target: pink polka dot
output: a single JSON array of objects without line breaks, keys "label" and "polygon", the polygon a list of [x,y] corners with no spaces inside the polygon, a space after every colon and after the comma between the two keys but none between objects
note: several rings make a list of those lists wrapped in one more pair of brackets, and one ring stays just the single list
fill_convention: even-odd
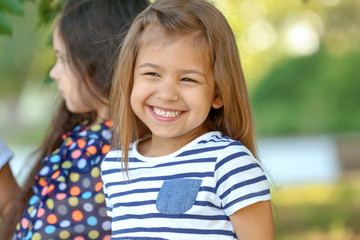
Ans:
[{"label": "pink polka dot", "polygon": [[85,240],[82,236],[78,236],[73,239],[75,240]]},{"label": "pink polka dot", "polygon": [[56,199],[58,200],[62,200],[66,198],[66,194],[64,193],[60,193],[56,194]]},{"label": "pink polka dot", "polygon": [[23,229],[26,229],[28,226],[28,220],[26,218],[22,218],[21,221],[21,225]]},{"label": "pink polka dot", "polygon": [[71,157],[74,159],[76,159],[80,157],[81,155],[81,151],[78,149],[74,150],[71,154]]},{"label": "pink polka dot", "polygon": [[104,236],[103,240],[110,240],[111,238],[111,236],[109,235],[105,235],[107,236]]},{"label": "pink polka dot", "polygon": [[48,191],[48,186],[45,186],[42,190],[41,195],[43,195],[43,196],[47,194],[48,193],[47,189]]},{"label": "pink polka dot", "polygon": [[45,214],[45,210],[43,208],[39,208],[37,213],[37,217],[41,217]]}]

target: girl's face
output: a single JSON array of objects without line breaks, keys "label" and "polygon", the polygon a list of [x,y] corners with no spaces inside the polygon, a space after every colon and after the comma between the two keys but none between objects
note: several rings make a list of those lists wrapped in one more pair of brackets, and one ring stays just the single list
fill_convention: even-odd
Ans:
[{"label": "girl's face", "polygon": [[220,108],[222,105],[221,97],[214,95],[214,85],[211,80],[206,78],[206,72],[201,61],[204,56],[194,46],[194,40],[192,35],[187,35],[174,39],[161,40],[160,43],[147,44],[143,44],[138,53],[135,64],[134,73],[134,83],[131,95],[131,106],[134,112],[151,131],[153,137],[164,139],[181,139],[181,142],[188,142],[208,131],[203,124],[209,113],[211,107]]},{"label": "girl's face", "polygon": [[69,111],[75,113],[85,113],[91,111],[92,109],[84,103],[83,99],[85,94],[89,94],[84,90],[79,90],[79,84],[74,72],[72,70],[67,59],[66,49],[57,27],[56,27],[53,34],[53,47],[57,57],[57,60],[50,72],[50,77],[58,83],[58,87]]}]

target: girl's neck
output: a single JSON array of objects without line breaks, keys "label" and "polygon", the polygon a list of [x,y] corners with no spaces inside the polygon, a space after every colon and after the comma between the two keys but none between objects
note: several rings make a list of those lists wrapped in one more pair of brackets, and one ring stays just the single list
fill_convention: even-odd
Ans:
[{"label": "girl's neck", "polygon": [[143,141],[139,142],[137,149],[140,154],[147,157],[156,157],[168,155],[175,152],[183,147],[195,139],[199,137],[208,132],[208,130],[204,129],[198,129],[196,130],[178,137],[166,138],[159,137],[153,134],[151,137]]},{"label": "girl's neck", "polygon": [[97,124],[103,123],[104,122],[109,119],[109,109],[108,105],[103,104],[101,107],[100,106],[97,112],[97,116],[95,120],[92,125]]}]

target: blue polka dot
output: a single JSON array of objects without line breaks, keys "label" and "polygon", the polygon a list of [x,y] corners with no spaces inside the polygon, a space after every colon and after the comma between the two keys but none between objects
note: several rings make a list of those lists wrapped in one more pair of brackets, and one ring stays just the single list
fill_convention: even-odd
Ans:
[{"label": "blue polka dot", "polygon": [[60,224],[60,227],[65,228],[69,227],[71,224],[72,223],[68,220],[62,220],[64,221],[60,222],[59,226]]},{"label": "blue polka dot", "polygon": [[87,223],[92,226],[95,226],[96,225],[98,221],[97,221],[96,217],[92,216],[91,216],[87,219]]},{"label": "blue polka dot", "polygon": [[89,199],[92,195],[92,193],[88,191],[88,192],[83,193],[82,196],[83,199]]},{"label": "blue polka dot", "polygon": [[87,163],[87,161],[83,158],[79,160],[77,164],[78,168],[81,169],[85,168],[85,167]]},{"label": "blue polka dot", "polygon": [[51,155],[50,162],[55,163],[60,161],[61,160],[59,155],[53,155],[52,157]]},{"label": "blue polka dot", "polygon": [[[90,137],[88,138],[91,138],[91,140],[98,139],[99,139],[99,136],[96,134],[92,134],[88,136]],[[88,144],[90,145],[93,143],[89,144],[91,143]]]},{"label": "blue polka dot", "polygon": [[25,238],[27,239],[31,239],[31,238],[33,234],[31,231],[29,232],[28,232]]},{"label": "blue polka dot", "polygon": [[46,227],[45,228],[45,232],[48,234],[53,234],[51,233],[55,232],[56,228],[55,226],[49,225]]},{"label": "blue polka dot", "polygon": [[35,194],[34,197],[33,195],[29,201],[29,204],[32,205],[33,205],[39,200],[39,196],[38,198]]},{"label": "blue polka dot", "polygon": [[46,176],[49,171],[51,169],[47,166],[44,167],[40,170],[39,175],[44,176],[45,174]]},{"label": "blue polka dot", "polygon": [[103,130],[101,134],[102,134],[103,138],[109,140],[112,136],[113,135],[109,132],[111,131],[105,130]]}]

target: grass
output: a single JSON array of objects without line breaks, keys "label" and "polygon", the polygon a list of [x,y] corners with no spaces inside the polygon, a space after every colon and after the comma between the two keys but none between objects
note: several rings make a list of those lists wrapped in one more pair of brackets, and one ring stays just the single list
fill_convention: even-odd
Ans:
[{"label": "grass", "polygon": [[311,240],[360,240],[360,178],[351,177],[343,180],[333,185],[318,185],[285,187],[281,189],[273,189],[272,193],[274,209],[274,216],[276,232],[276,239],[283,240],[298,240],[302,239]]}]

